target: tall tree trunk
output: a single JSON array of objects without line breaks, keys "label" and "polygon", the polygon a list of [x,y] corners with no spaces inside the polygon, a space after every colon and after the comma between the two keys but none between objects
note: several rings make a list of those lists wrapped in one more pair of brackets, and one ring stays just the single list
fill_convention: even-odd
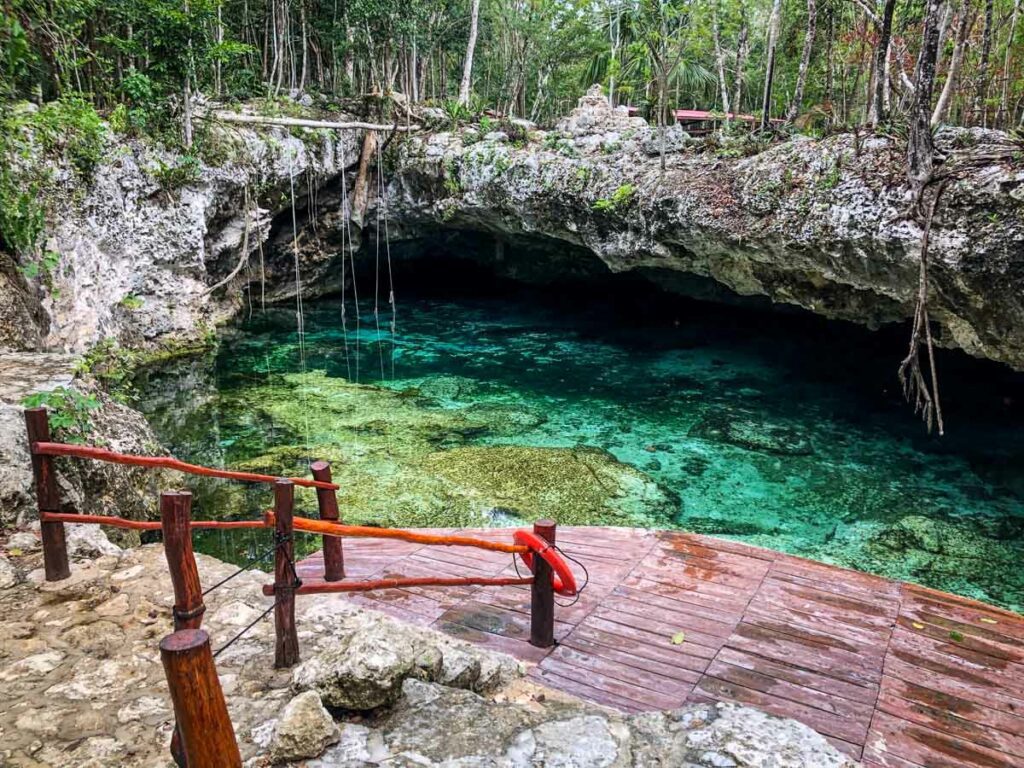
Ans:
[{"label": "tall tree trunk", "polygon": [[469,104],[472,76],[473,61],[477,37],[480,4],[480,0],[472,0],[470,28],[459,94],[459,103],[465,106]]},{"label": "tall tree trunk", "polygon": [[308,74],[308,55],[309,45],[308,26],[305,0],[300,0],[299,4],[300,16],[300,22],[301,44],[302,48],[301,55],[301,72],[299,80],[298,89],[300,93],[304,91],[306,86]]},{"label": "tall tree trunk", "polygon": [[886,0],[879,30],[879,38],[875,54],[875,72],[883,74],[876,79],[873,97],[873,105],[870,123],[874,128],[886,120],[886,78],[888,55],[891,42],[892,21],[895,7],[895,0]]},{"label": "tall tree trunk", "polygon": [[795,119],[802,109],[803,96],[813,47],[816,33],[817,9],[815,0],[807,0],[808,20],[800,64],[792,101],[787,116],[787,120],[791,121]]},{"label": "tall tree trunk", "polygon": [[959,14],[956,43],[943,89],[931,117],[931,126],[938,126],[947,116],[963,60],[968,37],[974,20],[974,13],[970,6],[970,0],[962,0]]},{"label": "tall tree trunk", "polygon": [[743,15],[741,21],[741,26],[737,43],[734,94],[732,101],[732,107],[737,114],[742,110],[742,100],[744,80],[744,71],[746,60],[748,37],[748,27],[745,13],[741,4],[741,12]]},{"label": "tall tree trunk", "polygon": [[[721,38],[718,11],[718,6],[717,2],[713,12],[713,37],[717,71],[720,93],[722,110],[725,114],[725,120],[728,124],[730,120],[730,106],[727,82],[725,68],[725,55],[721,43]],[[811,4],[815,0],[809,0]]]},{"label": "tall tree trunk", "polygon": [[941,0],[928,0],[923,30],[923,40],[916,67],[914,102],[911,115],[908,145],[908,183],[915,208],[920,203],[925,185],[930,181],[933,173],[934,150],[930,116],[936,76],[935,65],[938,51],[939,23]]},{"label": "tall tree trunk", "polygon": [[1009,82],[1010,84],[1013,45],[1016,32],[1016,27],[1020,11],[1021,0],[1015,0],[1011,18],[1004,56],[1000,103],[996,118],[996,127],[1006,127],[1012,120],[1009,105]]},{"label": "tall tree trunk", "polygon": [[994,0],[986,0],[985,9],[985,20],[981,53],[977,76],[978,80],[972,113],[972,117],[975,123],[987,127],[987,108],[986,104],[989,85],[989,69],[991,52],[993,28]]},{"label": "tall tree trunk", "polygon": [[774,76],[776,61],[776,51],[781,21],[781,0],[774,0],[769,23],[769,32],[767,50],[767,59],[762,104],[761,130],[766,130],[770,125],[770,111]]}]

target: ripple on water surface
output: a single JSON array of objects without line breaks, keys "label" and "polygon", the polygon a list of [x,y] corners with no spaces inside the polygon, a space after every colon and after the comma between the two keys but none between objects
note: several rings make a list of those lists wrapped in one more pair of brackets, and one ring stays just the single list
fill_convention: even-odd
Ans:
[{"label": "ripple on water surface", "polygon": [[[303,473],[308,457],[331,459],[346,521],[407,526],[509,525],[551,515],[562,523],[676,527],[738,540],[972,596],[1019,610],[1024,606],[1024,423],[1019,405],[1007,395],[1021,380],[1006,370],[949,355],[944,360],[948,437],[930,437],[895,392],[895,366],[903,348],[897,337],[695,305],[674,321],[595,308],[573,308],[526,297],[402,301],[394,343],[382,316],[379,335],[371,312],[364,315],[357,335],[351,305],[344,333],[337,300],[306,303],[306,360],[300,360],[293,312],[275,309],[226,331],[216,358],[182,363],[151,374],[143,384],[143,406],[166,442],[184,459],[279,474]],[[248,517],[269,503],[264,492],[205,480],[197,490],[198,504],[208,515]],[[257,542],[218,534],[202,539],[201,549],[238,559]]]}]

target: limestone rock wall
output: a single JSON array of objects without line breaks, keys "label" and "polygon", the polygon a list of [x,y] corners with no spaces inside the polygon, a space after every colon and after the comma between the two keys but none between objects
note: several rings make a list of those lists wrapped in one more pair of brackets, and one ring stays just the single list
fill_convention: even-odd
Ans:
[{"label": "limestone rock wall", "polygon": [[[389,189],[392,218],[410,240],[448,229],[491,234],[507,262],[516,239],[527,237],[563,245],[562,261],[578,261],[585,252],[598,256],[611,272],[642,271],[668,287],[693,293],[695,276],[706,297],[717,284],[733,295],[759,297],[872,327],[910,318],[917,293],[921,230],[908,216],[902,141],[896,137],[839,135],[823,139],[801,137],[764,147],[743,135],[696,143],[674,128],[666,138],[668,170],[660,172],[658,132],[590,94],[554,132],[534,132],[526,142],[513,142],[503,133],[484,135],[472,129],[415,136],[405,142]],[[932,315],[941,326],[940,343],[1024,369],[1024,152],[1019,141],[996,131],[942,129],[936,139],[950,180],[934,223],[931,249]]]}]

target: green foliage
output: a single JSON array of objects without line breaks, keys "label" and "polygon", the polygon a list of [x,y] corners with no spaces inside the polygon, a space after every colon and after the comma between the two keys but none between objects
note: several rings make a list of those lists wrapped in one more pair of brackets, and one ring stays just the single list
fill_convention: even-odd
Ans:
[{"label": "green foliage", "polygon": [[610,197],[598,199],[592,205],[594,211],[612,213],[620,212],[632,203],[636,192],[635,187],[631,184],[625,184],[618,187]]},{"label": "green foliage", "polygon": [[106,338],[92,347],[76,364],[74,370],[76,375],[91,376],[116,400],[126,402],[135,398],[135,391],[132,382],[135,370],[142,361],[141,354],[120,346],[114,338]]},{"label": "green foliage", "polygon": [[85,443],[92,428],[91,414],[102,406],[99,399],[93,395],[85,395],[73,389],[59,387],[51,391],[34,394],[22,399],[22,405],[26,408],[46,407],[49,412],[49,422],[57,437],[66,442],[76,444]]},{"label": "green foliage", "polygon": [[458,195],[461,191],[461,184],[459,178],[459,171],[454,158],[449,156],[445,158],[443,166],[443,182],[445,190],[450,196]]},{"label": "green foliage", "polygon": [[448,119],[449,125],[452,130],[456,129],[460,124],[471,120],[474,115],[468,106],[461,104],[458,100],[450,99],[444,102],[442,107]]},{"label": "green foliage", "polygon": [[128,294],[120,300],[119,305],[124,308],[131,311],[138,310],[144,306],[143,300],[134,294]]},{"label": "green foliage", "polygon": [[201,163],[195,155],[185,155],[178,158],[170,165],[158,158],[157,163],[157,168],[149,170],[151,174],[165,192],[170,194],[197,181],[201,173]]}]

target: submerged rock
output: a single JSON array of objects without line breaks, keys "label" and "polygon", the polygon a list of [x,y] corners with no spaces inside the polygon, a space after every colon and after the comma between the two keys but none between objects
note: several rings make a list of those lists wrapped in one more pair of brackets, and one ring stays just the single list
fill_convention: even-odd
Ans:
[{"label": "submerged rock", "polygon": [[678,509],[678,501],[641,471],[618,461],[608,452],[589,448],[543,448],[507,445],[466,447],[431,454],[424,459],[423,467],[450,483],[453,493],[463,496],[476,506],[505,506],[517,510],[525,519],[552,518],[563,524],[604,524],[664,526],[672,520]]},{"label": "submerged rock", "polygon": [[745,449],[762,451],[781,455],[798,456],[809,455],[814,452],[809,439],[798,431],[794,426],[774,424],[724,413],[713,412],[708,414],[688,431],[688,436],[712,441],[729,443]]}]

